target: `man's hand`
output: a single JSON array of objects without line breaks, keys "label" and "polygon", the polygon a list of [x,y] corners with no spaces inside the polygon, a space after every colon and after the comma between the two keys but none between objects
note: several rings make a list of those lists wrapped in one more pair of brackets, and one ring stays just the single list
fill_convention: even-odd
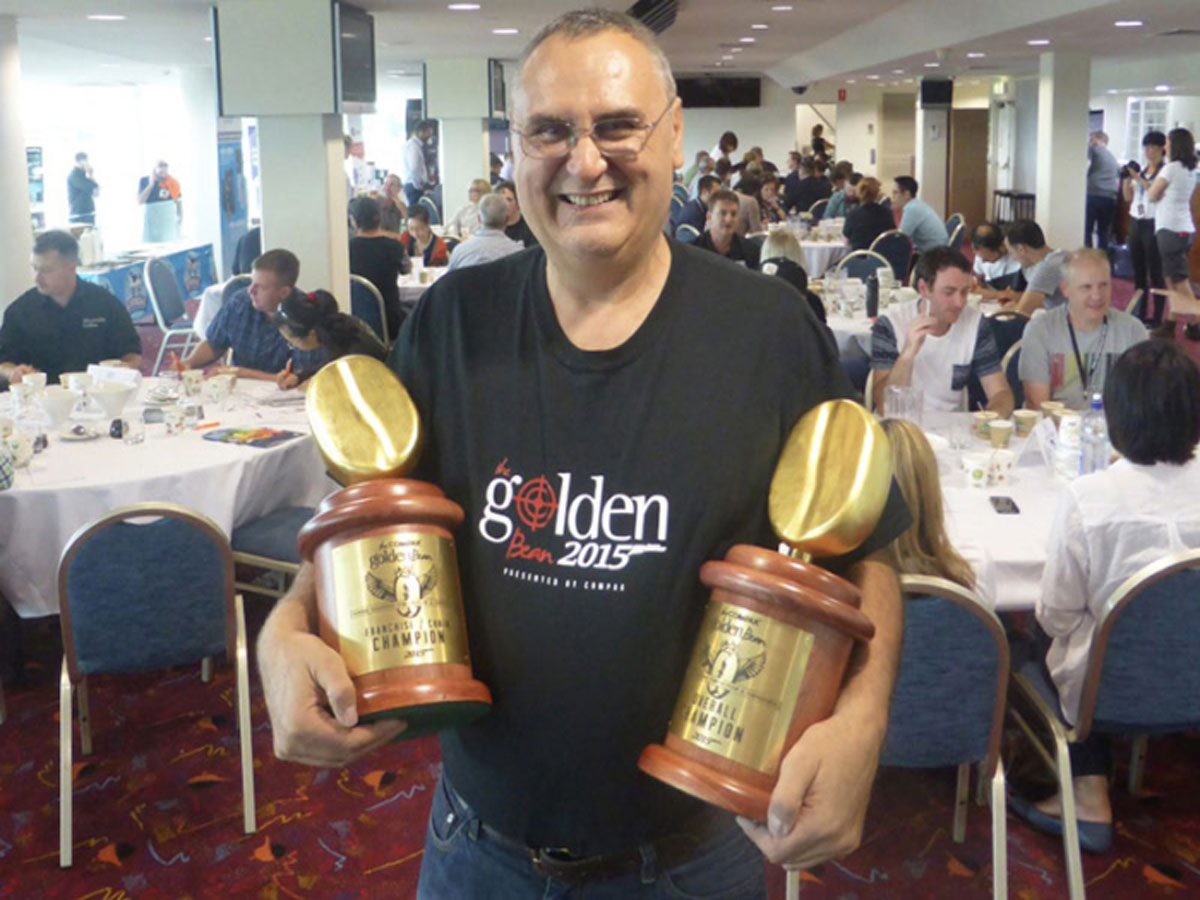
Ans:
[{"label": "man's hand", "polygon": [[4,365],[0,366],[0,375],[4,376],[12,385],[20,382],[25,374],[35,374],[38,370],[33,366],[22,364],[16,364],[14,365]]},{"label": "man's hand", "polygon": [[299,383],[299,376],[286,369],[279,372],[276,376],[276,383],[280,390],[285,390],[295,388]]},{"label": "man's hand", "polygon": [[840,859],[859,846],[883,735],[854,725],[854,719],[846,714],[837,714],[809,727],[783,759],[777,784],[771,796],[767,823],[754,823],[739,817],[738,824],[771,862],[805,870],[830,859]]},{"label": "man's hand", "polygon": [[354,687],[341,657],[308,628],[306,609],[316,605],[311,567],[305,565],[288,595],[278,603],[263,627],[257,646],[257,660],[272,727],[275,754],[280,759],[321,767],[341,767],[395,738],[407,725],[393,720],[365,725],[358,723]]},{"label": "man's hand", "polygon": [[937,325],[937,321],[934,317],[927,315],[921,315],[914,318],[906,331],[906,342],[902,353],[913,359],[919,352],[926,336],[933,332]]}]

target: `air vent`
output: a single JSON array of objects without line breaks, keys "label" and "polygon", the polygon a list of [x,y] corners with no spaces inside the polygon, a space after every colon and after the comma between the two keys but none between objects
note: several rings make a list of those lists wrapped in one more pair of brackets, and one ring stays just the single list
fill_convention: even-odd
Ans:
[{"label": "air vent", "polygon": [[1200,29],[1194,28],[1176,28],[1160,33],[1159,37],[1200,37]]},{"label": "air vent", "polygon": [[678,0],[639,0],[626,11],[631,16],[641,22],[657,34],[661,34],[674,24],[678,9]]}]

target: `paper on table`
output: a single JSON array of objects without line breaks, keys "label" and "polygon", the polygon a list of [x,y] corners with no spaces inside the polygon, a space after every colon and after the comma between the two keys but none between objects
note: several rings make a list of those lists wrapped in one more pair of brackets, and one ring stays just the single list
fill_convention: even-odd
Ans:
[{"label": "paper on table", "polygon": [[89,364],[87,368],[87,373],[91,378],[93,383],[112,383],[127,384],[136,387],[140,386],[142,379],[141,373],[137,370],[130,368]]},{"label": "paper on table", "polygon": [[[1054,455],[1057,442],[1057,431],[1052,418],[1042,418],[1034,428],[1031,438],[1036,438],[1040,450],[1047,469],[1053,471],[1054,467]],[[1026,441],[1027,445],[1033,441]]]}]

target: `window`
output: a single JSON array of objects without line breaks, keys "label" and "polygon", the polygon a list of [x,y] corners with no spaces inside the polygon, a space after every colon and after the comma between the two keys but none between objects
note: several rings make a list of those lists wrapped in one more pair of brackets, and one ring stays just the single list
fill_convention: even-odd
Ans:
[{"label": "window", "polygon": [[1169,98],[1130,98],[1128,102],[1126,126],[1125,159],[1141,160],[1141,139],[1148,131],[1157,130],[1165,134],[1168,129]]}]

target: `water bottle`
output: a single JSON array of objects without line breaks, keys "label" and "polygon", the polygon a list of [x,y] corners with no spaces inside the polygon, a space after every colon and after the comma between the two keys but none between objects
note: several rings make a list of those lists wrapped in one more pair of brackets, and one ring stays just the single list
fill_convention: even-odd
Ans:
[{"label": "water bottle", "polygon": [[880,291],[879,277],[875,274],[870,274],[866,280],[866,314],[869,319],[874,319],[878,314]]},{"label": "water bottle", "polygon": [[1106,421],[1102,404],[1102,396],[1095,392],[1092,396],[1090,410],[1084,415],[1081,432],[1082,455],[1081,466],[1081,474],[1088,474],[1106,469],[1109,465],[1110,451]]}]

